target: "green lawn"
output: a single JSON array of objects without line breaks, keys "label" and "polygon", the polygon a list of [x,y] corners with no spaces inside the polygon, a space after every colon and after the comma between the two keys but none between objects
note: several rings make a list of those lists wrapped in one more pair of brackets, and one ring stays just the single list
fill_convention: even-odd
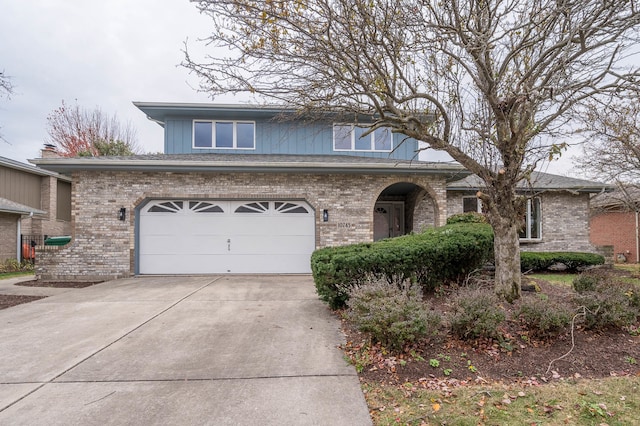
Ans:
[{"label": "green lawn", "polygon": [[573,279],[579,274],[571,273],[537,273],[533,274],[527,274],[526,276],[530,278],[544,280],[549,282],[553,284],[564,285],[571,287]]},{"label": "green lawn", "polygon": [[34,271],[22,271],[20,272],[19,272],[0,273],[0,280],[5,279],[24,276],[34,275]]}]

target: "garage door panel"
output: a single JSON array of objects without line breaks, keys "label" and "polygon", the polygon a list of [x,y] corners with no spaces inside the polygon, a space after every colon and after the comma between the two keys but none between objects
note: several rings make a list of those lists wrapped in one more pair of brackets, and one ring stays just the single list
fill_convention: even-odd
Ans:
[{"label": "garage door panel", "polygon": [[231,254],[239,253],[257,255],[261,254],[265,256],[273,254],[296,254],[300,252],[307,252],[312,251],[315,247],[309,241],[308,236],[276,236],[258,238],[254,236],[235,236],[231,241]]},{"label": "garage door panel", "polygon": [[[233,273],[310,273],[309,255],[299,254],[293,255],[269,255],[265,256],[265,262],[257,263],[252,260],[256,256],[248,255],[230,255],[228,266],[229,264],[228,272]],[[292,265],[300,265],[295,270],[291,270]]]},{"label": "garage door panel", "polygon": [[315,247],[315,220],[313,211],[305,202],[243,201],[179,200],[175,201],[151,201],[140,211],[139,248],[139,273],[170,274],[211,273],[310,273],[310,257]]},{"label": "garage door panel", "polygon": [[309,218],[272,216],[257,218],[250,218],[243,216],[241,221],[237,221],[229,226],[230,235],[261,235],[265,236],[270,235],[301,235],[310,236],[310,222]]},{"label": "garage door panel", "polygon": [[203,235],[189,236],[185,235],[171,236],[171,238],[161,235],[155,235],[151,236],[146,236],[141,245],[140,255],[170,254],[176,256],[182,255],[203,254],[225,254],[228,250],[227,239],[220,237],[213,238],[209,236]]},{"label": "garage door panel", "polygon": [[166,254],[147,257],[141,260],[140,268],[142,273],[163,274],[199,274],[222,273],[228,272],[226,256],[197,255],[176,257],[175,255],[170,255]]}]

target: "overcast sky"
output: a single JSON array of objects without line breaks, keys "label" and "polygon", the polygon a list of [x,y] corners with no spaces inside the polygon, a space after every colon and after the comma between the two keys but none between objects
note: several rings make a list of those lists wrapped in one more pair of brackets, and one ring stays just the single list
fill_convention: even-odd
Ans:
[{"label": "overcast sky", "polygon": [[[46,138],[46,117],[63,101],[89,109],[98,107],[110,115],[116,114],[122,122],[130,121],[136,130],[140,144],[145,152],[161,152],[163,148],[163,128],[146,119],[143,113],[133,106],[132,101],[163,102],[211,102],[210,98],[196,90],[199,81],[179,65],[183,59],[184,42],[188,39],[190,48],[203,53],[205,46],[196,40],[206,36],[211,27],[209,17],[200,14],[195,6],[187,0],[115,0],[103,1],[81,0],[0,0],[0,69],[10,76],[15,91],[10,100],[0,98],[0,132],[6,141],[0,141],[0,155],[23,162],[38,157]],[[563,161],[553,165],[546,171],[565,175],[571,170],[570,155],[565,155]],[[216,98],[216,102],[234,103],[243,99]]]},{"label": "overcast sky", "polygon": [[0,99],[0,132],[8,142],[0,141],[0,155],[21,161],[37,157],[46,137],[46,117],[63,101],[90,109],[98,107],[110,115],[116,114],[123,123],[130,119],[145,152],[158,152],[163,150],[162,128],[146,119],[145,115],[132,105],[132,101],[185,102],[210,102],[209,97],[196,91],[198,81],[181,67],[183,43],[188,39],[194,47],[202,46],[195,40],[207,34],[210,20],[204,16],[187,0],[120,0],[98,1],[76,0],[0,0],[0,69],[10,76],[15,91],[10,100]]}]

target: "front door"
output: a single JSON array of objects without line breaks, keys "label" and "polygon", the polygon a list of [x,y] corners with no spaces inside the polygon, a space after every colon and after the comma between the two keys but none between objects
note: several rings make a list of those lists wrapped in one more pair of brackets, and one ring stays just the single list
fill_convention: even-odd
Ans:
[{"label": "front door", "polygon": [[399,236],[404,234],[404,202],[379,202],[375,204],[374,211],[374,241]]}]

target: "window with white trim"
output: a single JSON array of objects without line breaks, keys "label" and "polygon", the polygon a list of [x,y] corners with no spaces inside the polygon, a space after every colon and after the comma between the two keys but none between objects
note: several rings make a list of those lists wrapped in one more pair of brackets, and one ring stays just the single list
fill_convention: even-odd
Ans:
[{"label": "window with white trim", "polygon": [[520,240],[541,240],[541,202],[539,197],[527,199],[526,211],[524,221],[524,226],[519,235]]},{"label": "window with white trim", "polygon": [[391,152],[393,147],[393,141],[391,129],[387,128],[379,128],[365,135],[365,133],[371,129],[351,124],[337,123],[333,125],[333,147],[334,151],[366,151]]},{"label": "window with white trim", "polygon": [[193,120],[193,149],[255,149],[255,122],[249,121],[223,121],[201,120]]}]

